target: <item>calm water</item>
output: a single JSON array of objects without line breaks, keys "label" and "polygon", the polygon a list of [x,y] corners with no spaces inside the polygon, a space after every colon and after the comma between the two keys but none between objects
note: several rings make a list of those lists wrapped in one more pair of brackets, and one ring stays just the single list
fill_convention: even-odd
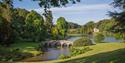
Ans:
[{"label": "calm water", "polygon": [[[61,54],[62,56],[62,54],[66,56],[70,55],[70,53],[69,48],[65,47],[63,48],[47,48],[47,50],[48,51],[44,52],[44,54],[34,57],[23,60],[26,61],[32,62],[32,61],[34,62],[37,61],[35,62],[39,61],[43,61],[54,60],[58,59]],[[72,41],[74,41],[80,38],[81,37],[72,37],[67,40],[74,42]]]},{"label": "calm water", "polygon": [[[49,50],[47,51],[43,54],[35,57],[24,60],[25,61],[43,61],[54,60],[58,59],[61,54],[65,55],[66,56],[70,54],[69,48],[65,47],[66,48],[46,48]],[[121,42],[123,40],[118,40],[113,37],[107,37],[102,41],[109,42]],[[72,37],[68,39],[68,40],[73,42],[78,39],[82,37]],[[93,43],[97,44],[93,41],[92,39]]]},{"label": "calm water", "polygon": [[119,40],[114,37],[104,37],[106,38],[102,41],[107,42],[123,42],[123,40]]}]

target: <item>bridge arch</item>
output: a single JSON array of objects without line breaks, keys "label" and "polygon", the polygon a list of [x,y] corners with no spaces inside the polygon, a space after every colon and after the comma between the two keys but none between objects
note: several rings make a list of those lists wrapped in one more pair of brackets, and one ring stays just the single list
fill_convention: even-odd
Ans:
[{"label": "bridge arch", "polygon": [[61,40],[57,41],[49,41],[44,43],[44,46],[51,47],[61,46],[62,47],[69,47],[73,45],[73,42],[72,42],[65,40]]}]

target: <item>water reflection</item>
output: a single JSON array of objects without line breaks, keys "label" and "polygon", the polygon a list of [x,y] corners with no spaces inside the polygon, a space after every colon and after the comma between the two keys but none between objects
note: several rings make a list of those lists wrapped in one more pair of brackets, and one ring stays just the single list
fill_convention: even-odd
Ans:
[{"label": "water reflection", "polygon": [[70,53],[69,48],[65,47],[63,48],[48,48],[48,51],[44,52],[44,54],[34,57],[26,59],[23,61],[32,62],[43,61],[54,60],[58,59],[60,55],[64,54],[62,55],[66,56],[70,55]]},{"label": "water reflection", "polygon": [[105,42],[123,42],[123,40],[119,40],[114,37],[104,37],[106,38],[102,41]]},{"label": "water reflection", "polygon": [[[70,51],[69,48],[65,47],[66,48],[47,48],[47,51],[44,52],[44,54],[37,56],[27,59],[23,60],[26,61],[34,62],[41,61],[55,60],[59,58],[59,56],[63,54],[65,56],[66,56],[70,55]],[[106,38],[102,41],[107,42],[120,42],[123,40],[118,40],[113,37],[104,37]],[[82,37],[72,37],[68,39],[68,40],[73,42],[78,39]],[[91,40],[93,41],[95,40]],[[94,43],[96,42],[92,42]]]}]

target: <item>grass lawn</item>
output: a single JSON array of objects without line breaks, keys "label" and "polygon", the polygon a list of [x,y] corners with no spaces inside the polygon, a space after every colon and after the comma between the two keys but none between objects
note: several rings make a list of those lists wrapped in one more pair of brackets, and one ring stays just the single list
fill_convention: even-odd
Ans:
[{"label": "grass lawn", "polygon": [[18,48],[23,52],[31,53],[35,55],[41,53],[40,51],[35,50],[35,46],[36,48],[39,44],[40,43],[30,42],[18,42],[14,44],[9,48],[17,49],[15,48]]},{"label": "grass lawn", "polygon": [[99,43],[99,44],[91,46],[89,46],[92,50],[80,55],[73,57],[72,57],[68,59],[55,60],[43,62],[17,62],[20,63],[125,63],[125,43]]}]

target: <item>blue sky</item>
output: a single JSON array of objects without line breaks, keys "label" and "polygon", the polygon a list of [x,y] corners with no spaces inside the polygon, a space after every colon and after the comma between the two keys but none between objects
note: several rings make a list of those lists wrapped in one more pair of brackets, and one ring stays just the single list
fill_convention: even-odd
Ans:
[{"label": "blue sky", "polygon": [[[108,14],[108,11],[112,11],[115,9],[110,5],[108,5],[114,1],[112,0],[81,0],[81,2],[76,4],[70,5],[66,6],[68,7],[55,8],[51,8],[51,9],[53,13],[54,21],[53,19],[54,23],[55,23],[57,19],[57,18],[61,17],[65,17],[67,21],[77,23],[81,25],[82,25],[88,22],[89,21],[94,21],[96,22],[102,19],[109,18],[111,18],[107,15],[105,14]],[[19,0],[14,0],[14,7],[24,8],[28,10],[35,10],[39,13],[42,14],[43,10],[43,9],[40,8],[38,4],[38,2],[34,2],[30,0],[24,0],[21,2],[17,1]]]}]

